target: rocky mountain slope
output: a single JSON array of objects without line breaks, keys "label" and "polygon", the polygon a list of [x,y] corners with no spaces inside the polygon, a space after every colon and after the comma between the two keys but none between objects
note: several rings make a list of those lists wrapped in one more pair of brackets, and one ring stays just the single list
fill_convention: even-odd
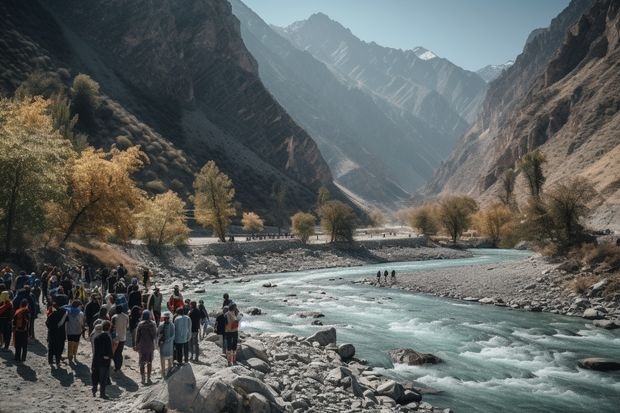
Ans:
[{"label": "rocky mountain slope", "polygon": [[[485,201],[493,200],[498,189],[498,178],[504,168],[514,168],[518,159],[526,152],[539,148],[548,160],[544,167],[548,185],[571,176],[580,175],[591,180],[601,196],[593,201],[594,211],[591,222],[594,227],[620,229],[620,140],[616,132],[620,124],[618,93],[620,89],[619,4],[613,1],[575,0],[553,21],[548,29],[537,33],[527,44],[513,66],[491,84],[480,115],[449,160],[437,173],[428,188],[430,193],[462,192],[478,196]],[[517,187],[517,194],[524,194],[526,189]]]},{"label": "rocky mountain slope", "polygon": [[315,201],[317,188],[324,183],[337,195],[329,169],[313,140],[272,97],[260,81],[256,63],[241,41],[238,20],[232,15],[230,4],[225,0],[165,0],[154,2],[144,0],[84,1],[71,0],[56,2],[6,0],[0,4],[2,19],[0,49],[3,70],[0,74],[0,94],[10,95],[21,82],[35,71],[54,81],[59,89],[66,88],[77,73],[86,73],[100,84],[104,102],[96,114],[96,124],[87,131],[90,143],[100,146],[141,144],[151,161],[139,178],[142,186],[159,193],[169,187],[186,196],[190,194],[193,174],[211,158],[233,179],[239,201],[245,209],[255,209],[269,218],[272,203],[270,196],[274,181],[286,185],[288,210],[310,209]]},{"label": "rocky mountain slope", "polygon": [[479,76],[488,83],[494,80],[501,75],[503,71],[509,68],[515,62],[511,61],[507,61],[506,63],[494,65],[488,65],[476,71]]}]

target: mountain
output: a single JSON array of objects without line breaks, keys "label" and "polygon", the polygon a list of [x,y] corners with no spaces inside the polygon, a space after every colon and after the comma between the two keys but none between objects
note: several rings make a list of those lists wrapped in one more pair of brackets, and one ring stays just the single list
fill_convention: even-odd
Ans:
[{"label": "mountain", "polygon": [[350,31],[324,14],[318,12],[306,20],[294,23],[279,32],[300,49],[308,51],[344,80],[367,91],[397,107],[402,111],[411,113],[425,120],[438,131],[453,133],[457,138],[475,118],[486,91],[486,84],[477,74],[465,70],[423,48],[412,50],[403,50],[383,47],[373,42],[367,43],[354,36]]},{"label": "mountain", "polygon": [[96,124],[86,130],[91,144],[107,148],[113,145],[140,144],[151,161],[138,177],[141,186],[154,193],[172,188],[186,197],[190,194],[194,173],[211,158],[233,180],[238,200],[244,209],[256,210],[268,218],[273,212],[272,187],[277,181],[287,186],[287,207],[288,211],[307,210],[313,207],[319,185],[328,185],[336,197],[343,197],[332,183],[332,176],[315,143],[273,98],[260,81],[256,62],[244,45],[240,35],[239,24],[226,0],[125,0],[105,1],[93,0],[33,1],[5,0],[0,5],[3,24],[0,29],[0,94],[11,95],[20,83],[34,74],[64,92],[77,72],[86,73],[100,84],[103,102],[96,115]]},{"label": "mountain", "polygon": [[[574,0],[551,23],[548,29],[538,32],[526,45],[514,64],[492,83],[477,121],[465,136],[449,160],[440,168],[427,189],[429,193],[461,192],[477,196],[489,203],[498,191],[498,178],[504,168],[514,168],[519,158],[529,151],[540,149],[547,159],[544,169],[548,186],[572,176],[580,175],[591,180],[601,196],[594,201],[594,209],[590,223],[596,227],[620,230],[620,140],[616,132],[620,126],[620,45],[620,3],[610,0]],[[518,194],[525,194],[525,187],[517,187]]]},{"label": "mountain", "polygon": [[480,69],[476,72],[480,77],[488,83],[492,81],[498,77],[503,71],[507,69],[515,63],[510,60],[503,64],[493,65],[488,65]]}]

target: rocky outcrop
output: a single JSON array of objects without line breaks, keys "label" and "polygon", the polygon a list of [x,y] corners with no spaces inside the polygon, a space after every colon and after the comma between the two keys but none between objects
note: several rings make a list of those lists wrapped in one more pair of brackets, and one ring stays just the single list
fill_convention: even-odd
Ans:
[{"label": "rocky outcrop", "polygon": [[398,364],[415,365],[430,364],[434,364],[441,363],[442,359],[432,354],[419,352],[415,350],[411,349],[396,349],[388,351],[388,355],[393,362]]},{"label": "rocky outcrop", "polygon": [[[325,183],[338,198],[339,191],[331,184],[331,173],[316,144],[273,98],[260,81],[255,61],[245,47],[239,33],[239,24],[226,0],[195,0],[184,2],[169,0],[154,2],[143,0],[106,2],[93,0],[52,2],[7,0],[0,5],[3,21],[0,35],[10,41],[0,43],[0,54],[15,71],[0,73],[2,92],[12,93],[21,81],[37,70],[57,79],[57,83],[64,93],[75,73],[86,73],[100,84],[104,102],[96,114],[93,126],[83,129],[89,136],[89,143],[105,148],[115,145],[140,144],[151,160],[139,177],[141,185],[151,192],[162,192],[170,188],[187,197],[191,192],[194,173],[211,158],[234,181],[238,201],[257,209],[268,219],[275,214],[270,197],[274,183],[286,185],[286,208],[292,211],[310,209],[315,200],[318,187]],[[21,52],[28,43],[28,53]]]},{"label": "rocky outcrop", "polygon": [[[478,119],[464,137],[451,157],[438,171],[428,187],[428,193],[462,192],[473,195],[488,203],[494,200],[500,188],[499,178],[506,168],[515,168],[518,160],[526,153],[539,148],[548,159],[544,167],[548,187],[567,176],[580,175],[591,180],[601,195],[601,201],[597,204],[592,222],[594,227],[620,229],[620,195],[618,184],[620,147],[613,131],[618,129],[620,120],[616,115],[618,110],[618,85],[620,81],[618,33],[618,3],[613,1],[574,0],[551,24],[548,29],[538,32],[528,43],[513,65],[491,84]],[[523,202],[527,192],[521,179],[517,179],[517,201]]]},{"label": "rocky outcrop", "polygon": [[614,360],[603,358],[586,358],[578,361],[578,366],[582,368],[587,369],[601,371],[609,371],[620,370],[620,362]]}]

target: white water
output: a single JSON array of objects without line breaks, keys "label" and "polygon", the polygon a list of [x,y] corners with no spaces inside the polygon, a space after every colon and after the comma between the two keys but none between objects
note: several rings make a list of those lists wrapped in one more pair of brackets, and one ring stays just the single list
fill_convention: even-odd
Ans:
[{"label": "white water", "polygon": [[[373,277],[379,269],[396,269],[399,278],[409,272],[435,268],[495,262],[523,258],[526,254],[512,251],[481,251],[472,259],[399,263],[259,276],[246,283],[209,284],[205,298],[208,307],[219,307],[223,292],[228,292],[241,309],[253,306],[261,308],[264,314],[259,316],[245,316],[241,328],[250,331],[290,332],[301,335],[309,335],[318,330],[330,326],[336,327],[339,343],[350,342],[356,346],[358,357],[364,358],[386,375],[405,381],[413,380],[442,391],[440,395],[425,395],[423,399],[437,406],[451,407],[458,412],[620,412],[620,373],[602,373],[578,369],[575,362],[581,358],[597,356],[620,359],[620,333],[596,329],[584,320],[548,314],[531,313],[412,294],[393,289],[380,289],[350,282],[365,277]],[[438,355],[445,360],[443,364],[418,367],[392,365],[385,352],[399,347],[409,347]],[[323,327],[309,325],[312,319],[298,317],[295,313],[317,311],[325,314]],[[277,284],[276,288],[261,287],[266,282]]]}]

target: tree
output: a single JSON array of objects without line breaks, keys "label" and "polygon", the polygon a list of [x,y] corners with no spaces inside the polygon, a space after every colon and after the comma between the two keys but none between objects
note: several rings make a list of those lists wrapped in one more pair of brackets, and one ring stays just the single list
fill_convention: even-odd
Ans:
[{"label": "tree", "polygon": [[242,220],[241,220],[244,231],[245,230],[252,233],[262,231],[264,226],[264,221],[256,213],[252,212],[244,212],[242,215]]},{"label": "tree", "polygon": [[408,217],[407,222],[411,227],[416,229],[425,235],[433,235],[437,233],[438,227],[437,219],[438,215],[437,206],[433,204],[425,204],[409,211],[407,215]]},{"label": "tree", "polygon": [[144,198],[143,193],[130,176],[142,167],[146,156],[136,145],[124,151],[114,148],[109,152],[88,148],[81,153],[70,169],[68,197],[62,202],[53,203],[48,206],[48,217],[55,225],[56,229],[61,232],[61,246],[76,232],[91,234],[102,239],[117,238],[125,242],[135,231],[135,214],[143,204]]},{"label": "tree", "polygon": [[478,210],[478,206],[475,200],[467,196],[449,196],[440,201],[439,214],[440,221],[449,234],[454,244],[457,240],[470,225],[472,214]]},{"label": "tree", "polygon": [[531,196],[536,199],[540,199],[543,186],[546,180],[541,166],[546,162],[546,158],[540,150],[535,150],[524,155],[519,162],[519,167],[523,173],[529,187]]},{"label": "tree", "polygon": [[99,84],[88,75],[79,73],[74,79],[71,91],[73,112],[78,114],[80,123],[88,128],[93,125],[95,112],[100,103],[100,99]]},{"label": "tree", "polygon": [[476,226],[481,233],[488,237],[494,246],[497,247],[504,234],[506,233],[508,224],[512,221],[513,217],[512,212],[508,206],[501,203],[493,205],[487,209],[478,213],[475,218]]},{"label": "tree", "polygon": [[285,185],[278,181],[275,181],[272,187],[271,197],[274,201],[276,225],[278,229],[278,234],[280,234],[283,225],[285,225],[286,215],[286,211],[285,207],[287,190]]},{"label": "tree", "polygon": [[235,215],[235,210],[232,203],[235,193],[232,182],[226,174],[222,173],[216,165],[214,161],[211,160],[201,169],[195,180],[193,185],[195,192],[194,202],[195,204],[195,217],[197,222],[202,225],[212,227],[214,234],[218,237],[220,241],[225,242],[226,229],[230,224],[230,218]]},{"label": "tree", "polygon": [[332,200],[324,203],[319,210],[319,214],[321,221],[321,225],[326,232],[330,234],[330,242],[341,241],[353,242],[353,235],[355,228],[356,216],[351,207],[337,200]]},{"label": "tree", "polygon": [[317,202],[317,204],[318,208],[322,207],[325,203],[331,199],[331,195],[327,187],[323,185],[318,189]]},{"label": "tree", "polygon": [[0,208],[3,212],[1,224],[3,248],[6,253],[10,252],[18,236],[24,236],[30,233],[42,233],[46,224],[44,210],[45,203],[59,198],[66,190],[66,165],[73,154],[70,143],[54,129],[52,119],[48,112],[49,102],[40,97],[21,99],[0,99],[0,183]]},{"label": "tree", "polygon": [[371,211],[368,214],[371,221],[373,227],[382,227],[385,223],[385,218],[381,211],[375,209]]},{"label": "tree", "polygon": [[516,177],[515,171],[510,168],[504,170],[500,177],[500,185],[501,183],[499,198],[502,203],[510,208],[515,208],[514,192]]},{"label": "tree", "polygon": [[71,111],[71,103],[69,99],[60,94],[54,94],[50,100],[49,111],[53,120],[54,129],[57,129],[62,136],[70,141],[76,151],[80,152],[88,146],[87,140],[85,135],[80,133],[76,134],[74,128],[78,121],[78,114],[72,116]]},{"label": "tree", "polygon": [[190,230],[186,224],[187,219],[185,215],[186,204],[174,191],[167,191],[166,193],[157,195],[153,198],[146,200],[142,211],[137,214],[137,238],[146,241],[147,244],[154,247],[160,252],[162,246],[167,245],[182,245],[186,243],[190,234]]},{"label": "tree", "polygon": [[309,213],[305,213],[300,211],[295,214],[291,217],[291,224],[294,234],[298,236],[302,242],[302,243],[306,244],[310,236],[314,234],[314,229],[316,221],[315,217]]},{"label": "tree", "polygon": [[591,183],[583,177],[576,177],[564,182],[559,182],[554,185],[547,195],[547,208],[549,216],[553,223],[555,237],[561,250],[563,250],[577,242],[583,234],[584,228],[580,220],[589,212],[588,203],[596,196],[596,192]]}]

